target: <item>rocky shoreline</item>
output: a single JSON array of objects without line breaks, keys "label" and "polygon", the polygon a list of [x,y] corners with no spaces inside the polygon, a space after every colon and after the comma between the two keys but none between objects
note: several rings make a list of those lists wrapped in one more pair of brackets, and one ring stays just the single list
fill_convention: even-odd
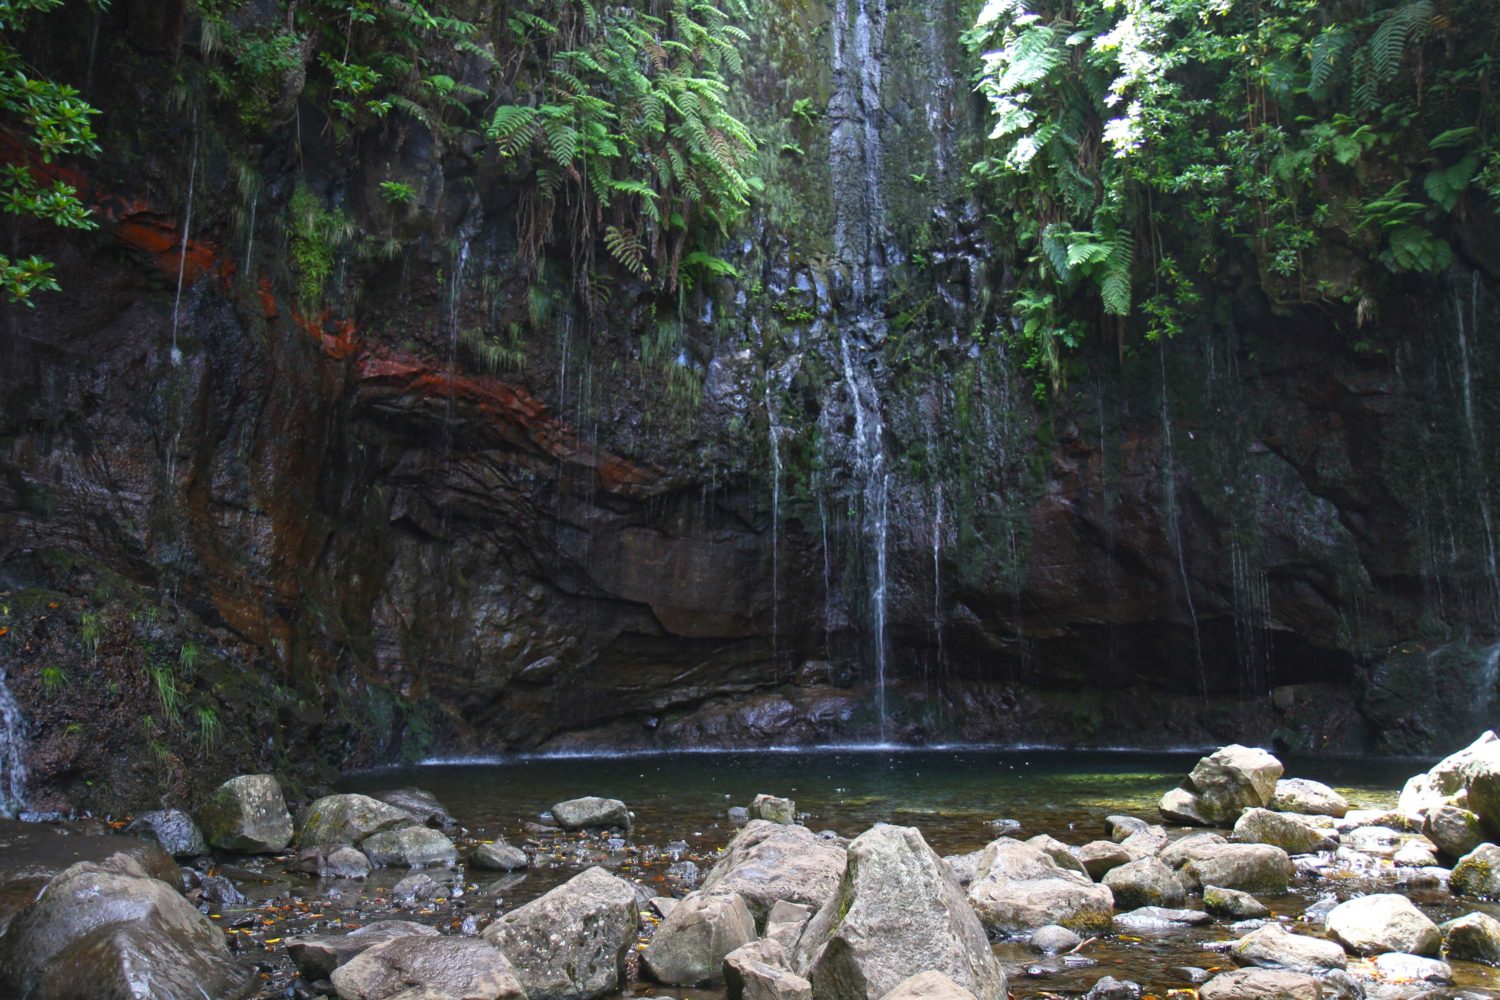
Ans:
[{"label": "rocky shoreline", "polygon": [[1500,846],[1500,740],[1492,732],[1407,783],[1395,810],[1360,810],[1320,783],[1284,776],[1281,763],[1267,751],[1231,745],[1205,757],[1159,804],[1160,819],[1111,814],[1093,841],[1081,830],[1032,831],[999,819],[982,850],[940,858],[917,828],[879,824],[851,838],[801,825],[795,802],[764,794],[724,818],[738,829],[726,845],[635,843],[627,804],[598,796],[559,802],[522,827],[516,843],[462,826],[432,795],[415,788],[329,795],[290,809],[274,776],[246,774],[227,781],[194,811],[145,812],[128,823],[4,824],[0,835],[0,994],[30,1000],[69,997],[229,998],[338,996],[342,1000],[586,1000],[615,995],[727,996],[731,1000],[984,1000],[1065,995],[1111,1000],[1194,991],[1205,1000],[1499,996],[1490,969],[1500,963]]}]

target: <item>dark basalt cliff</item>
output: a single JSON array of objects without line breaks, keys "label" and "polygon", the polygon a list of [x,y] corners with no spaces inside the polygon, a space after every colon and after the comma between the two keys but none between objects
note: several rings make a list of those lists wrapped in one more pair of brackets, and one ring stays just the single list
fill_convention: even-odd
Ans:
[{"label": "dark basalt cliff", "polygon": [[[1006,275],[964,193],[964,153],[982,133],[955,38],[959,13],[891,0],[881,13],[879,108],[862,108],[884,157],[842,127],[850,111],[801,122],[797,152],[767,155],[773,189],[727,256],[741,272],[684,296],[671,350],[644,350],[657,329],[648,292],[623,280],[609,308],[589,315],[562,281],[540,310],[515,258],[515,185],[481,148],[437,149],[413,122],[398,150],[374,133],[335,146],[310,107],[249,141],[203,96],[170,105],[173,82],[195,58],[194,21],[119,3],[99,24],[100,49],[89,64],[88,35],[27,40],[57,75],[90,80],[106,155],[70,174],[101,211],[101,230],[80,236],[23,227],[19,238],[56,261],[63,292],[9,312],[0,340],[0,657],[28,725],[31,802],[38,809],[113,808],[183,797],[231,772],[271,768],[303,788],[330,782],[337,768],[412,757],[541,748],[784,744],[876,739],[877,546],[884,537],[887,739],[1152,746],[1263,740],[1322,750],[1422,752],[1452,749],[1492,720],[1500,637],[1493,519],[1500,516],[1500,355],[1492,231],[1476,231],[1448,276],[1393,289],[1365,344],[1316,311],[1273,304],[1249,274],[1227,266],[1195,329],[1168,343],[1091,353],[1087,374],[1044,407],[990,330]],[[857,68],[824,56],[845,5],[770,4],[740,100],[783,130],[787,88],[839,111]],[[289,289],[287,203],[299,182],[400,251],[392,257],[341,252],[325,313],[304,316]],[[520,328],[510,359],[487,365],[466,332]],[[860,240],[834,236],[873,183],[883,195]],[[420,194],[401,211],[380,201],[377,182],[395,175]],[[884,466],[874,480],[858,435],[878,415]],[[231,164],[249,157],[261,181],[248,199],[231,181]],[[857,291],[861,272],[879,277],[881,303]],[[189,245],[181,243],[191,174],[195,188]]]}]

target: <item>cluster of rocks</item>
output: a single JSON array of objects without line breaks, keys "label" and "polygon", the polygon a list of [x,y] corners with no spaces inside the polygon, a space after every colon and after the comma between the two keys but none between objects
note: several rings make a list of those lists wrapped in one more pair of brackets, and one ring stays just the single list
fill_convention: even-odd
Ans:
[{"label": "cluster of rocks", "polygon": [[[916,828],[879,824],[851,840],[799,826],[795,802],[764,794],[731,815],[740,828],[696,890],[672,899],[596,866],[486,924],[468,921],[456,935],[404,920],[379,920],[353,930],[289,937],[282,947],[300,972],[297,995],[331,994],[346,1000],[590,1000],[618,991],[636,971],[665,987],[713,986],[740,1000],[1006,1000],[1010,983],[991,942],[1010,937],[1061,961],[1103,934],[1167,933],[1220,921],[1238,935],[1221,946],[1237,968],[1227,971],[1189,970],[1203,1000],[1270,998],[1360,1000],[1392,981],[1425,987],[1452,981],[1451,959],[1500,965],[1500,920],[1476,911],[1438,925],[1400,891],[1349,895],[1348,885],[1449,885],[1454,896],[1500,897],[1500,848],[1486,841],[1500,819],[1500,742],[1490,733],[1408,784],[1396,811],[1359,811],[1324,784],[1282,777],[1282,764],[1263,750],[1231,745],[1203,758],[1159,806],[1168,821],[1223,830],[1183,833],[1130,816],[1108,816],[1101,839],[1071,846],[1045,834],[1021,839],[1015,823],[997,823],[992,842],[969,854],[939,857]],[[177,890],[167,854],[295,851],[292,868],[327,878],[362,877],[378,866],[458,866],[452,819],[430,795],[418,791],[321,797],[292,816],[273,777],[249,774],[224,783],[193,818],[167,810],[138,817],[133,828],[160,841],[163,872],[126,854],[74,865],[58,875],[0,931],[0,986],[26,998],[68,997],[82,968],[101,997],[238,997],[250,989],[246,968],[229,953],[223,933]],[[547,817],[560,831],[629,830],[634,817],[620,800],[591,797],[556,803]],[[1302,922],[1277,920],[1262,897],[1280,897],[1296,875],[1346,887],[1310,908]],[[532,863],[526,851],[499,840],[469,850],[467,867],[509,871]],[[1090,1000],[1138,1000],[1135,985],[1104,976]],[[210,898],[207,875],[193,891]]]}]

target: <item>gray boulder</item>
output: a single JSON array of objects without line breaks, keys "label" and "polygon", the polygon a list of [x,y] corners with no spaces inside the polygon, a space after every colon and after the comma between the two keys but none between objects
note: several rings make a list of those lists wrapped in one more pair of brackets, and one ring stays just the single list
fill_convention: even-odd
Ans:
[{"label": "gray boulder", "polygon": [[637,896],[632,884],[594,866],[532,901],[503,915],[483,931],[483,938],[503,951],[515,967],[529,1000],[589,1000],[615,990],[623,978],[625,958],[634,940],[638,921]]},{"label": "gray boulder", "polygon": [[1413,954],[1438,954],[1443,937],[1437,925],[1404,896],[1395,894],[1377,894],[1351,899],[1338,905],[1327,916],[1325,924],[1330,935],[1347,949],[1357,953],[1403,952]]},{"label": "gray boulder", "polygon": [[781,900],[772,905],[765,922],[764,939],[779,943],[788,955],[794,954],[797,943],[815,911],[808,905]]},{"label": "gray boulder", "polygon": [[360,794],[336,794],[317,799],[300,812],[296,843],[303,847],[340,844],[357,844],[377,832],[414,825],[412,817],[403,811],[376,799]]},{"label": "gray boulder", "polygon": [[1452,969],[1446,962],[1413,954],[1397,953],[1385,953],[1374,958],[1373,964],[1378,974],[1385,979],[1409,982],[1425,982],[1442,985],[1453,983]]},{"label": "gray boulder", "polygon": [[1441,953],[1444,958],[1472,961],[1493,966],[1500,965],[1500,921],[1487,914],[1475,912],[1449,921],[1439,926],[1443,933],[1443,942]]},{"label": "gray boulder", "polygon": [[[1042,834],[1027,839],[1025,843],[1047,854],[1061,868],[1087,874],[1084,864],[1069,846],[1048,835]],[[975,874],[977,874],[977,865],[983,854],[982,850],[974,854]],[[972,874],[970,879],[960,881],[972,881]]]},{"label": "gray boulder", "polygon": [[556,803],[550,810],[558,825],[565,830],[618,828],[628,831],[631,827],[631,818],[628,808],[621,800],[589,796]]},{"label": "gray boulder", "polygon": [[1036,930],[1028,940],[1028,945],[1032,950],[1047,955],[1055,955],[1075,949],[1083,940],[1076,932],[1058,925],[1047,925]]},{"label": "gray boulder", "polygon": [[1460,859],[1454,868],[1450,880],[1450,889],[1454,895],[1473,898],[1490,899],[1500,898],[1500,848],[1493,844],[1482,844]]},{"label": "gray boulder", "polygon": [[1319,979],[1313,976],[1284,970],[1257,968],[1248,968],[1218,974],[1203,984],[1199,991],[1200,1000],[1321,1000],[1323,992]]},{"label": "gray boulder", "polygon": [[1402,833],[1391,827],[1376,825],[1358,827],[1344,832],[1341,837],[1341,846],[1355,852],[1381,858],[1392,858],[1403,841]]},{"label": "gray boulder", "polygon": [[695,892],[682,899],[656,931],[650,943],[642,954],[644,968],[651,978],[663,984],[688,986],[721,980],[725,958],[729,953],[757,939],[755,922],[742,897],[734,893],[707,893]]},{"label": "gray boulder", "polygon": [[998,932],[1013,933],[1032,930],[1050,924],[1059,924],[1088,934],[1110,928],[1114,899],[1108,887],[1094,884],[1084,875],[1060,868],[1049,856],[1029,845],[1014,841],[1000,840],[989,845],[981,862],[980,874],[969,886],[969,900],[985,926]]},{"label": "gray boulder", "polygon": [[1423,839],[1412,839],[1403,843],[1391,858],[1396,867],[1421,868],[1437,866],[1439,862],[1437,855]]},{"label": "gray boulder", "polygon": [[1121,844],[1111,841],[1100,840],[1087,843],[1079,849],[1077,859],[1086,874],[1093,880],[1101,880],[1113,869],[1137,859],[1135,855]]},{"label": "gray boulder", "polygon": [[1105,831],[1107,838],[1119,843],[1139,830],[1144,829],[1149,825],[1146,820],[1127,815],[1113,814],[1105,817]]},{"label": "gray boulder", "polygon": [[433,794],[422,789],[413,787],[407,787],[377,792],[372,797],[407,813],[416,823],[446,830],[456,827],[455,819]]},{"label": "gray boulder", "polygon": [[323,878],[364,878],[372,868],[369,858],[362,852],[346,844],[302,848],[289,869]]},{"label": "gray boulder", "polygon": [[803,826],[788,826],[753,819],[735,835],[700,887],[703,892],[735,892],[741,895],[760,925],[776,901],[784,900],[819,908],[833,895],[843,877],[847,856],[845,848],[834,842],[824,840]]},{"label": "gray boulder", "polygon": [[350,932],[340,934],[318,933],[289,938],[285,943],[287,953],[303,977],[310,982],[328,978],[334,970],[368,949],[396,938],[415,936],[437,936],[439,932],[435,928],[415,922],[399,920],[384,920],[372,923]]},{"label": "gray boulder", "polygon": [[1485,840],[1479,816],[1472,811],[1449,805],[1438,805],[1426,813],[1423,828],[1424,833],[1440,851],[1452,858],[1459,858],[1471,852]]},{"label": "gray boulder", "polygon": [[273,853],[285,849],[292,839],[293,825],[278,782],[270,774],[238,776],[227,781],[212,793],[198,815],[199,824],[208,843],[215,848],[242,853]]},{"label": "gray boulder", "polygon": [[798,961],[819,1000],[877,1000],[906,979],[914,968],[940,971],[982,1000],[1006,1000],[1006,977],[989,944],[985,931],[948,867],[926,843],[918,829],[880,824],[855,839],[848,848],[848,865],[836,892],[811,920],[798,946]]},{"label": "gray boulder", "polygon": [[441,832],[425,827],[409,826],[398,829],[379,832],[364,839],[360,846],[374,867],[417,867],[456,864],[458,857],[454,844]]},{"label": "gray boulder", "polygon": [[744,945],[725,957],[723,972],[728,1000],[812,1000],[812,988],[808,980],[790,971],[787,954],[779,943],[771,940],[761,940]]},{"label": "gray boulder", "polygon": [[1349,811],[1350,806],[1347,800],[1328,785],[1307,779],[1295,778],[1278,780],[1269,808],[1277,811],[1309,815],[1323,815],[1337,818],[1342,817]]},{"label": "gray boulder", "polygon": [[1164,796],[1159,808],[1167,818],[1182,822],[1227,826],[1233,823],[1244,808],[1268,806],[1275,792],[1277,782],[1283,772],[1282,764],[1265,750],[1232,744],[1200,759],[1179,789]]},{"label": "gray boulder", "polygon": [[880,1000],[976,1000],[975,994],[971,990],[964,988],[942,973],[934,970],[928,970],[909,977],[898,984],[885,994]]},{"label": "gray boulder", "polygon": [[1237,890],[1205,885],[1202,890],[1205,909],[1212,915],[1233,920],[1259,919],[1270,915],[1269,909],[1259,900],[1251,894]]},{"label": "gray boulder", "polygon": [[1134,832],[1118,843],[1134,858],[1153,857],[1158,855],[1170,845],[1170,839],[1165,829],[1157,824]]},{"label": "gray boulder", "polygon": [[1468,791],[1473,775],[1486,759],[1500,750],[1500,740],[1493,731],[1486,731],[1470,745],[1442,760],[1427,772],[1410,778],[1401,792],[1397,809],[1408,815],[1423,816],[1432,809],[1444,804],[1473,808],[1468,802]]},{"label": "gray boulder", "polygon": [[1146,857],[1109,870],[1102,882],[1112,893],[1115,906],[1124,909],[1133,909],[1144,906],[1177,907],[1184,902],[1186,894],[1182,884],[1173,872],[1155,857]]},{"label": "gray boulder", "polygon": [[146,812],[139,815],[124,829],[127,834],[154,838],[164,850],[175,858],[186,858],[199,856],[208,853],[208,847],[197,825],[189,815],[177,809],[166,809]]},{"label": "gray boulder", "polygon": [[757,795],[748,808],[750,818],[786,825],[796,823],[796,806],[793,800],[762,793]]},{"label": "gray boulder", "polygon": [[477,938],[433,936],[407,936],[388,940],[361,953],[333,971],[330,978],[341,1000],[386,1000],[390,998],[430,1000],[528,1000],[511,963],[498,949]]},{"label": "gray boulder", "polygon": [[1256,844],[1204,844],[1194,850],[1178,873],[1186,889],[1198,893],[1206,884],[1264,895],[1284,895],[1295,867],[1286,853],[1275,846]]},{"label": "gray boulder", "polygon": [[509,871],[525,869],[530,865],[530,860],[525,851],[520,848],[510,844],[502,839],[476,846],[468,854],[468,866],[481,870],[496,871]]},{"label": "gray boulder", "polygon": [[1297,813],[1276,812],[1262,808],[1249,808],[1244,811],[1235,823],[1231,836],[1233,842],[1267,844],[1280,848],[1290,854],[1306,854],[1324,850],[1331,850],[1336,846],[1331,827],[1320,827]]},{"label": "gray boulder", "polygon": [[1467,795],[1466,808],[1478,814],[1484,826],[1492,835],[1500,835],[1500,743],[1491,742],[1485,745],[1474,757],[1467,770]]},{"label": "gray boulder", "polygon": [[1202,848],[1208,845],[1228,844],[1228,840],[1220,834],[1209,832],[1202,832],[1188,835],[1173,842],[1157,856],[1162,862],[1175,870],[1179,869]]},{"label": "gray boulder", "polygon": [[117,854],[100,863],[82,862],[68,867],[50,881],[43,892],[17,913],[0,939],[0,995],[55,1000],[82,996],[129,1000],[200,1000],[205,993],[215,997],[240,997],[247,991],[247,971],[231,958],[222,932],[167,883],[151,877],[133,858]]},{"label": "gray boulder", "polygon": [[1229,954],[1240,965],[1282,969],[1316,976],[1326,969],[1346,968],[1347,959],[1343,948],[1334,942],[1288,931],[1277,923],[1269,923],[1233,942]]}]

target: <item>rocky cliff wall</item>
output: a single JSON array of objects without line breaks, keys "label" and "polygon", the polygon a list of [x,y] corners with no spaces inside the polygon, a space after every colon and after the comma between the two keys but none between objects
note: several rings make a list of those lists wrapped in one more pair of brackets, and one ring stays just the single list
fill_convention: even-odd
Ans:
[{"label": "rocky cliff wall", "polygon": [[[516,183],[476,144],[439,147],[408,122],[400,145],[374,132],[337,143],[306,100],[275,126],[250,137],[193,81],[197,22],[124,4],[87,29],[29,39],[41,64],[91,85],[107,154],[74,174],[105,223],[84,237],[23,228],[19,237],[57,261],[64,292],[9,314],[0,342],[0,568],[8,681],[29,721],[31,802],[38,808],[111,808],[188,795],[229,772],[264,767],[314,787],[342,768],[426,755],[587,746],[755,745],[868,739],[1153,746],[1267,740],[1302,748],[1428,752],[1450,748],[1492,711],[1500,637],[1494,541],[1500,401],[1494,272],[1483,230],[1443,280],[1394,289],[1380,325],[1355,343],[1325,316],[1271,303],[1251,275],[1227,266],[1195,329],[1168,344],[1089,348],[1088,375],[1045,404],[1007,357],[1000,301],[1007,279],[964,178],[982,127],[955,37],[969,11],[902,0],[762,4],[738,100],[766,140],[757,168],[767,189],[723,255],[739,271],[666,303],[624,278],[608,310],[589,313],[563,278],[530,280],[516,257]],[[326,311],[307,316],[294,305],[290,203],[299,186],[343,213],[358,236],[338,246]],[[411,184],[417,199],[399,212],[377,194],[390,176]]]}]

